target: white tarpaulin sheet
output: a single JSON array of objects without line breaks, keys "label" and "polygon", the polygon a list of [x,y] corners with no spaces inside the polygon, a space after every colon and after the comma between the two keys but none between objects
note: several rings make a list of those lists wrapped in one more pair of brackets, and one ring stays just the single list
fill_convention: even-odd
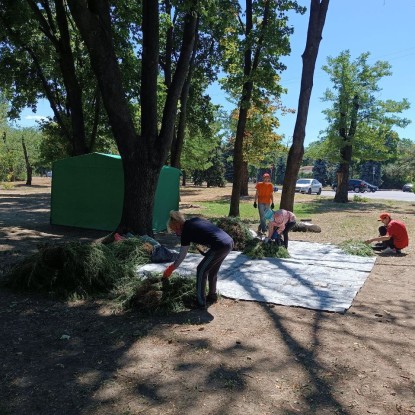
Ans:
[{"label": "white tarpaulin sheet", "polygon": [[[237,251],[232,251],[225,260],[220,269],[218,277],[218,290],[221,295],[235,299],[248,300],[337,312],[344,312],[350,307],[355,296],[364,283],[374,265],[376,258],[350,255],[345,253],[335,245],[295,241],[290,241],[289,248],[290,259],[267,258],[258,260],[250,258]],[[195,275],[197,266],[203,257],[198,254],[188,254],[185,260],[175,272],[181,275]],[[145,271],[162,272],[166,268],[166,264],[148,264],[139,268],[139,273]]]}]

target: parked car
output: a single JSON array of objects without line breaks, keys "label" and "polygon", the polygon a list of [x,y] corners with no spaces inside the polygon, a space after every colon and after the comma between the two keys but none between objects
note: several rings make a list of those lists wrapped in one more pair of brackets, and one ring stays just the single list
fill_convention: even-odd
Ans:
[{"label": "parked car", "polygon": [[373,185],[367,182],[365,182],[368,188],[368,191],[373,192],[375,192],[379,189],[378,186]]},{"label": "parked car", "polygon": [[303,178],[305,179],[298,179],[296,183],[295,191],[297,192],[311,194],[311,193],[315,193],[320,196],[322,189],[322,185],[318,180],[314,179],[309,179]]},{"label": "parked car", "polygon": [[[348,188],[349,191],[353,191],[357,193],[363,193],[367,191],[369,191],[369,189],[365,181],[358,179],[349,179]],[[336,183],[332,186],[334,191],[338,190],[337,189],[337,183]]]},{"label": "parked car", "polygon": [[411,183],[408,183],[404,184],[404,185],[402,189],[403,192],[413,192],[413,184]]}]

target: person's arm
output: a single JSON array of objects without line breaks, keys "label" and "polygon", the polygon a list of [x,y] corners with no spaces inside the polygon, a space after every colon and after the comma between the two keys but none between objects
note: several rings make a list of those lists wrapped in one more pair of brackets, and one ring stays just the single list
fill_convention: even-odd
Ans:
[{"label": "person's arm", "polygon": [[390,240],[391,236],[387,235],[383,236],[381,236],[369,239],[365,241],[364,242],[364,243],[369,244],[375,242],[380,242]]},{"label": "person's arm", "polygon": [[175,269],[177,269],[183,261],[185,258],[187,254],[190,247],[190,245],[186,246],[181,246],[178,257],[173,264]]},{"label": "person's arm", "polygon": [[190,245],[188,246],[181,246],[180,250],[179,255],[175,262],[168,266],[164,272],[163,275],[164,278],[169,278],[173,271],[178,268],[185,258],[188,252]]},{"label": "person's arm", "polygon": [[257,208],[258,194],[258,190],[256,190],[254,202],[254,204],[253,204],[255,208]]}]

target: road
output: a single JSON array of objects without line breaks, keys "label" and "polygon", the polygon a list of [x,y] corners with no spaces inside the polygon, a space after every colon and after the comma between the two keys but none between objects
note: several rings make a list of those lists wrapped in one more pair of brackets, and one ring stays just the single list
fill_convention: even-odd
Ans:
[{"label": "road", "polygon": [[[375,192],[356,193],[351,191],[349,193],[349,200],[352,200],[354,195],[357,195],[365,198],[372,199],[394,200],[399,201],[411,201],[415,202],[415,193],[408,192],[404,192],[400,190],[379,190]],[[323,190],[321,195],[328,197],[334,197],[334,190]]]}]

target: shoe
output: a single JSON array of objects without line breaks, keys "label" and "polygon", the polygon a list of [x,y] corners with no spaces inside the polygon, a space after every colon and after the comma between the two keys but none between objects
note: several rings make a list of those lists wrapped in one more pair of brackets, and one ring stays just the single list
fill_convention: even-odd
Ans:
[{"label": "shoe", "polygon": [[216,294],[208,294],[206,298],[207,305],[208,304],[210,305],[216,303],[218,300],[218,295]]},{"label": "shoe", "polygon": [[205,310],[207,309],[207,305],[205,304],[201,304],[196,300],[194,300],[188,307],[192,310]]},{"label": "shoe", "polygon": [[396,249],[388,247],[380,252],[383,252],[381,253],[388,254],[395,254],[397,253]]},{"label": "shoe", "polygon": [[395,249],[396,253],[396,254],[401,255],[402,253],[403,252],[399,249]]}]

